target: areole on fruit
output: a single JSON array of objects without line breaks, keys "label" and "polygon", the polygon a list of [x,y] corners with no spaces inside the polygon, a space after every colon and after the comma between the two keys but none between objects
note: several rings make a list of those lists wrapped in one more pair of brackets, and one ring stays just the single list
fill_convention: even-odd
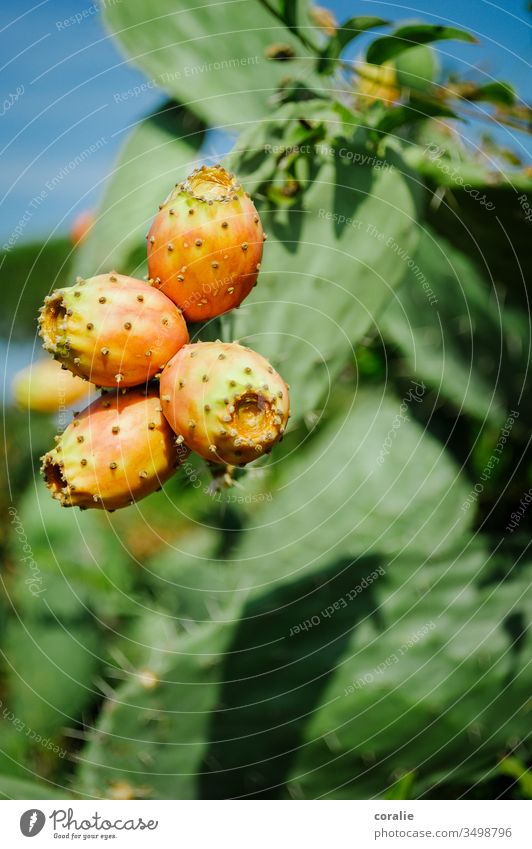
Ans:
[{"label": "areole on fruit", "polygon": [[289,416],[289,402],[288,387],[266,359],[257,353],[235,343],[206,342],[187,345],[178,352],[163,371],[160,381],[162,410],[180,441],[209,461],[241,466],[270,451],[275,443],[283,436]]},{"label": "areole on fruit", "polygon": [[179,306],[188,321],[202,321],[221,314],[239,305],[256,283],[262,256],[264,236],[259,216],[252,201],[233,177],[221,165],[197,168],[183,183],[177,185],[160,208],[147,237],[148,267],[151,283],[162,291]]}]

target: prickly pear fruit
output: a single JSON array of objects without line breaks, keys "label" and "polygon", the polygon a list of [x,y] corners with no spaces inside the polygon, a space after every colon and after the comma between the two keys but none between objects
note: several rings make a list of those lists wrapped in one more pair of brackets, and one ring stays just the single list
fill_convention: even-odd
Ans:
[{"label": "prickly pear fruit", "polygon": [[76,416],[60,437],[56,437],[56,446],[42,458],[42,474],[53,497],[66,507],[74,506],[112,510],[126,506],[157,490],[173,473],[188,453],[186,447],[176,445],[175,436],[163,415],[157,388],[137,389],[115,390],[103,395]]},{"label": "prickly pear fruit", "polygon": [[377,65],[364,62],[359,62],[356,67],[357,73],[357,91],[359,104],[367,109],[376,100],[380,100],[386,103],[393,103],[399,99],[401,93],[397,83],[396,69],[392,61]]},{"label": "prickly pear fruit", "polygon": [[396,56],[394,60],[397,76],[397,84],[399,88],[407,88],[425,92],[430,90],[439,75],[440,67],[437,52],[429,45],[419,45],[403,52]]},{"label": "prickly pear fruit", "polygon": [[204,166],[192,173],[183,184],[178,184],[161,207],[148,234],[148,270],[152,282],[181,308],[188,321],[201,321],[220,315],[239,305],[255,285],[262,256],[264,236],[260,219],[253,203],[234,177],[220,165],[212,167]]},{"label": "prickly pear fruit", "polygon": [[33,363],[16,374],[12,383],[13,396],[19,406],[32,411],[44,413],[50,413],[55,412],[72,404],[77,401],[88,399],[90,388],[86,382],[61,367],[60,363],[52,359],[47,359]]},{"label": "prickly pear fruit", "polygon": [[89,210],[84,210],[77,215],[72,224],[70,231],[70,240],[73,246],[77,247],[80,243],[86,239],[91,229],[95,222],[95,217],[93,212]]},{"label": "prickly pear fruit", "polygon": [[327,8],[319,6],[313,6],[309,8],[309,16],[314,23],[327,35],[333,37],[336,33],[339,25],[333,12]]},{"label": "prickly pear fruit", "polygon": [[236,343],[205,342],[184,346],[172,359],[164,369],[160,381],[161,401],[164,414],[180,440],[193,451],[210,461],[241,466],[269,452],[284,432],[289,415],[288,387],[266,359],[257,353]]},{"label": "prickly pear fruit", "polygon": [[188,340],[188,331],[182,315],[172,302],[160,292],[141,281],[127,276],[112,273],[78,281],[74,286],[57,290],[46,299],[39,318],[39,332],[44,341],[44,347],[75,374],[103,387],[121,386],[126,387],[142,384],[151,379]]}]

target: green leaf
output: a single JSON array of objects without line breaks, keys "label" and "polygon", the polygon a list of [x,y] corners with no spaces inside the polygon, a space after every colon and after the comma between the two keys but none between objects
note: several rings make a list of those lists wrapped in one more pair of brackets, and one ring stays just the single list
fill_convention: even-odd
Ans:
[{"label": "green leaf", "polygon": [[[490,169],[486,166],[484,157],[476,159],[462,153],[455,140],[448,153],[437,138],[434,143],[428,139],[423,148],[411,144],[404,153],[406,160],[425,177],[432,191],[443,197],[444,202],[429,205],[426,215],[431,226],[469,257],[483,273],[493,279],[506,300],[507,307],[516,309],[515,333],[517,346],[529,351],[528,333],[529,296],[524,282],[532,275],[532,251],[528,250],[530,239],[530,219],[523,204],[532,192],[532,179],[525,171]],[[446,187],[447,193],[436,192],[438,187]],[[458,210],[461,226],[456,227]],[[528,392],[521,399],[527,404]]]},{"label": "green leaf", "polygon": [[[124,668],[123,675],[128,681],[118,689],[116,700],[106,703],[99,717],[97,727],[84,751],[76,785],[87,795],[109,798],[113,782],[126,781],[137,796],[159,799],[190,799],[196,797],[196,773],[206,750],[209,724],[217,703],[222,656],[230,633],[219,624],[212,624],[193,633],[176,639],[169,628],[166,641],[158,643],[147,633],[150,646],[142,669]],[[144,685],[147,669],[154,676],[152,685]]]},{"label": "green leaf", "polygon": [[[425,560],[396,557],[386,570],[385,589],[378,583],[378,609],[355,629],[341,661],[332,670],[319,707],[308,724],[292,770],[288,791],[297,798],[369,798],[387,796],[400,773],[416,771],[415,796],[446,797],[444,785],[459,773],[463,785],[472,784],[493,769],[504,747],[527,733],[526,703],[530,677],[516,665],[517,644],[505,628],[505,618],[522,609],[525,581],[479,589],[477,583],[491,557],[488,552],[470,542],[445,559]],[[299,650],[305,656],[305,636]],[[521,627],[527,628],[529,614]]]},{"label": "green leaf", "polygon": [[321,58],[318,64],[318,70],[322,71],[327,70],[331,73],[335,72],[336,66],[335,60],[339,58],[345,47],[360,35],[369,29],[380,26],[386,26],[389,22],[379,17],[365,16],[356,16],[348,19],[340,26],[339,26],[335,35],[331,37],[327,45],[323,48]]},{"label": "green leaf", "polygon": [[[513,241],[517,228],[523,235],[528,232],[530,225],[520,209],[517,192],[531,192],[532,180],[526,170],[505,170],[497,160],[494,152],[488,151],[488,155],[481,153],[474,156],[463,144],[456,133],[449,134],[448,127],[438,126],[438,122],[426,122],[418,125],[417,144],[410,144],[402,151],[405,160],[433,184],[450,188],[460,196],[460,208],[472,206],[485,222],[484,229],[489,238],[499,239],[499,228],[492,226],[489,216],[487,220],[484,212],[503,209],[511,228]],[[498,195],[493,204],[486,209],[484,204],[479,202],[478,196],[482,197],[482,192],[472,193],[471,189],[484,189],[488,194]],[[490,268],[503,260],[499,248],[488,262]],[[456,228],[456,217],[453,209],[452,214],[453,228],[457,236],[468,228]],[[483,258],[489,253],[489,243],[483,251]],[[471,238],[467,235],[470,250]],[[516,244],[516,253],[520,253]]]},{"label": "green leaf", "polygon": [[398,28],[391,34],[375,40],[368,48],[366,56],[368,62],[379,65],[420,44],[427,44],[443,40],[458,40],[470,43],[477,43],[477,39],[467,32],[457,28],[434,25],[415,24]]},{"label": "green leaf", "polygon": [[67,239],[57,239],[43,243],[34,242],[17,244],[0,254],[0,270],[4,281],[3,296],[3,306],[0,317],[0,333],[14,341],[35,336],[37,328],[37,311],[46,295],[55,288],[70,284],[72,248]]},{"label": "green leaf", "polygon": [[[39,459],[49,448],[55,432],[55,428],[50,417],[44,415],[34,414],[29,415],[28,412],[11,406],[3,411],[5,426],[4,461],[0,466],[0,509],[5,513],[28,487],[28,481],[33,478],[33,470],[39,467]],[[0,530],[0,540],[3,548],[13,529],[13,522],[4,521],[3,526]]]},{"label": "green leaf", "polygon": [[298,13],[298,0],[280,0],[279,4],[281,17],[283,18],[288,28],[292,31],[297,31]]},{"label": "green leaf", "polygon": [[[53,621],[43,622],[30,621],[24,624],[12,619],[8,624],[4,643],[3,656],[7,689],[7,704],[15,716],[15,721],[22,725],[22,730],[18,731],[37,752],[47,750],[47,738],[60,735],[65,726],[70,726],[80,719],[82,710],[95,702],[99,695],[94,683],[94,677],[101,666],[99,634],[91,625],[69,623],[68,627]],[[37,735],[45,739],[44,745]]]},{"label": "green leaf", "polygon": [[[516,356],[511,356],[505,336],[505,316],[493,290],[468,257],[427,228],[422,236],[414,259],[400,288],[382,315],[379,326],[386,339],[398,345],[404,354],[409,372],[426,382],[454,404],[457,410],[467,412],[481,420],[487,418],[499,425],[505,421],[507,406],[517,402],[519,382],[526,365],[526,361],[519,367]],[[512,400],[512,386],[515,394]]]},{"label": "green leaf", "polygon": [[41,800],[70,799],[75,798],[64,790],[63,786],[56,785],[52,782],[47,783],[14,778],[8,775],[0,775],[0,798],[7,800]]},{"label": "green leaf", "polygon": [[179,540],[179,552],[169,547],[150,560],[147,565],[152,574],[151,591],[161,606],[170,611],[176,622],[187,628],[192,623],[210,621],[212,612],[211,601],[215,592],[223,592],[227,584],[227,570],[217,560],[220,544],[219,534],[211,527],[191,527],[188,533],[182,533]]},{"label": "green leaf", "polygon": [[[403,399],[393,399],[377,389],[363,391],[345,387],[338,400],[337,411],[313,439],[305,451],[300,450],[290,460],[274,491],[271,500],[260,513],[260,526],[244,538],[237,555],[247,562],[248,580],[253,585],[268,585],[304,571],[307,575],[337,558],[368,554],[391,554],[397,550],[434,551],[448,548],[457,534],[465,532],[470,520],[459,508],[467,493],[467,484],[448,455],[441,452],[440,445],[413,421],[411,408],[426,402],[423,384],[414,379]],[[305,439],[301,428],[298,438]]]},{"label": "green leaf", "polygon": [[[131,612],[134,608],[133,593],[133,575],[127,547],[120,544],[110,526],[108,518],[102,511],[88,511],[81,514],[75,510],[66,510],[52,497],[40,479],[18,500],[16,518],[11,523],[10,555],[17,568],[8,579],[9,594],[25,621],[32,617],[44,619],[52,614],[63,620],[72,621],[85,616],[88,609],[96,612],[99,618],[114,618],[118,615]],[[19,535],[22,529],[24,533],[24,540],[31,550],[31,558],[24,557]]]},{"label": "green leaf", "polygon": [[197,164],[198,151],[204,139],[205,126],[184,107],[168,105],[139,124],[127,139],[116,164],[111,172],[104,197],[97,214],[97,219],[88,237],[77,251],[75,269],[77,275],[88,277],[113,269],[125,274],[143,275],[146,261],[145,236],[158,205],[168,194],[171,187],[186,176]]},{"label": "green leaf", "polygon": [[[321,403],[343,367],[353,361],[353,347],[375,319],[406,271],[389,245],[400,244],[410,254],[417,241],[417,192],[399,155],[391,150],[384,161],[376,157],[367,145],[367,135],[353,126],[348,133],[344,115],[332,110],[321,116],[314,104],[281,109],[277,119],[269,123],[269,140],[251,156],[235,151],[228,160],[259,205],[267,235],[259,284],[235,315],[235,335],[273,361],[291,387],[293,416],[298,418]],[[282,210],[260,202],[277,176],[276,161],[285,149],[294,147],[293,135],[306,117],[313,126],[323,125],[321,139],[295,141],[301,160],[308,160],[310,174],[289,208]],[[278,152],[269,156],[270,149]]]},{"label": "green leaf", "polygon": [[477,102],[477,101],[488,102],[497,106],[510,107],[516,104],[516,93],[514,88],[508,82],[497,81],[476,87],[471,91],[463,95],[466,100]]},{"label": "green leaf", "polygon": [[314,53],[286,28],[275,13],[256,0],[228,3],[224,0],[178,8],[173,0],[152,0],[148,6],[144,0],[128,0],[128,3],[110,3],[105,5],[104,14],[107,23],[131,59],[142,68],[154,84],[163,88],[177,101],[187,104],[192,111],[214,127],[241,127],[243,122],[253,122],[267,114],[271,108],[270,101],[287,71],[283,62],[271,62],[267,57],[268,49],[277,44],[288,45],[299,59],[290,63],[290,73],[302,79],[309,80]]},{"label": "green leaf", "polygon": [[[525,670],[527,646],[522,643],[531,614],[526,605],[526,573],[515,581],[513,563],[507,551],[504,558],[512,575],[494,581],[489,572],[490,554],[463,539],[463,547],[451,548],[445,557],[397,554],[387,557],[377,554],[332,559],[318,572],[298,567],[309,548],[301,541],[299,560],[294,559],[292,573],[274,587],[269,580],[276,562],[252,594],[233,629],[235,634],[226,651],[218,707],[210,729],[210,747],[202,765],[201,790],[202,798],[253,797],[277,797],[294,762],[304,750],[313,716],[335,710],[329,687],[345,666],[364,663],[366,650],[378,657],[383,639],[383,654],[375,665],[377,684],[393,663],[377,668],[390,656],[390,643],[396,642],[395,652],[402,660],[401,648],[406,639],[422,631],[412,648],[435,633],[440,651],[431,651],[435,643],[425,647],[427,664],[417,670],[415,650],[405,675],[415,668],[420,685],[438,682],[440,699],[445,699],[445,682],[437,678],[442,666],[454,671],[459,658],[466,659],[461,681],[473,682],[486,672],[471,701],[471,713],[486,711],[485,722],[471,720],[465,734],[471,737],[472,758],[463,771],[477,778],[498,759],[499,747],[516,735],[526,734],[526,702],[530,676]],[[392,797],[419,794],[405,774],[421,773],[420,793],[433,781],[445,778],[441,763],[452,773],[453,759],[425,765],[426,740],[417,732],[433,721],[436,711],[431,703],[419,705],[417,716],[404,718],[408,729],[417,728],[405,757],[394,749],[394,740],[403,743],[401,722],[387,735],[394,707],[402,705],[403,693],[390,706],[373,692],[368,700],[371,717],[361,716],[354,733],[362,737],[368,724],[388,738],[396,761],[389,766],[373,757],[371,742],[362,753],[351,752],[357,795],[365,799],[377,792]],[[323,783],[332,796],[347,797],[351,789],[335,788],[335,753],[341,753],[343,730],[332,724],[320,736],[330,760]],[[449,695],[451,722],[443,721],[429,741],[438,756],[438,748],[455,744],[452,735],[453,698]],[[486,693],[499,693],[501,679],[507,689],[488,706]],[[470,659],[467,654],[468,641],[478,641],[478,650]],[[490,663],[490,650],[502,654],[500,667]],[[357,710],[350,703],[345,706],[346,719]],[[483,748],[474,746],[479,732],[485,741]],[[465,644],[460,655],[455,643],[461,638]],[[509,621],[513,616],[515,636],[510,634]],[[371,779],[367,787],[364,780],[371,768]],[[407,700],[411,682],[404,684]],[[293,796],[302,795],[292,784]],[[269,549],[273,562],[277,552]],[[320,781],[320,772],[310,780]],[[401,679],[400,668],[394,682]]]},{"label": "green leaf", "polygon": [[412,799],[412,791],[415,781],[415,771],[409,771],[400,777],[386,794],[385,798],[398,800],[401,799]]},{"label": "green leaf", "polygon": [[441,101],[433,100],[427,98],[422,100],[413,97],[408,105],[403,105],[387,109],[375,126],[376,130],[381,133],[391,133],[404,126],[431,118],[438,117],[453,118],[451,119],[461,120],[458,115]]},{"label": "green leaf", "polygon": [[532,799],[532,772],[518,758],[507,756],[501,760],[499,767],[500,773],[508,776],[516,780],[525,799]]}]

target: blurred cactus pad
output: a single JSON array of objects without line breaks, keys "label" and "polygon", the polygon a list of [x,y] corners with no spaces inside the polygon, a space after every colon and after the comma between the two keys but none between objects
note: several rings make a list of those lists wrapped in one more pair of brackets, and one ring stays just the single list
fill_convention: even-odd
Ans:
[{"label": "blurred cactus pad", "polygon": [[515,137],[530,126],[529,108],[506,81],[456,78],[443,60],[448,40],[462,41],[474,58],[475,36],[449,26],[362,16],[343,21],[300,0],[182,5],[168,0],[102,3],[105,25],[124,56],[161,92],[162,107],[132,125],[108,178],[99,207],[79,237],[10,245],[2,257],[5,292],[0,324],[5,343],[38,348],[36,309],[53,290],[109,272],[141,278],[147,274],[146,232],[173,187],[209,158],[209,142],[221,130],[231,142],[222,163],[251,197],[267,235],[258,284],[237,310],[189,328],[190,341],[237,341],[264,356],[289,384],[292,416],[281,444],[232,476],[192,453],[160,492],[115,513],[61,508],[39,478],[39,458],[72,421],[71,403],[57,403],[57,373],[42,370],[39,384],[26,372],[4,410],[5,461],[2,472],[2,564],[0,684],[0,798],[267,799],[530,798],[531,595],[529,538],[532,507],[529,297],[531,169],[490,130],[504,125]]}]

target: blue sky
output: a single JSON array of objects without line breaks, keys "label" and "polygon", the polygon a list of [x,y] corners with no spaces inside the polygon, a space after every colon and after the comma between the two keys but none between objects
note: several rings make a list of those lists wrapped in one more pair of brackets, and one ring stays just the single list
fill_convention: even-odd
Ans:
[{"label": "blue sky", "polygon": [[[3,96],[20,94],[10,105],[0,108],[2,161],[0,193],[0,243],[5,241],[29,208],[22,238],[37,238],[65,232],[77,211],[96,205],[103,183],[117,154],[127,128],[160,103],[165,95],[155,90],[147,90],[139,97],[116,103],[113,95],[143,81],[143,74],[128,64],[103,28],[94,0],[44,0],[35,4],[21,0],[15,4],[3,3],[0,10],[0,54],[3,58]],[[480,47],[447,42],[442,46],[444,60],[465,73],[471,69],[513,82],[525,98],[530,77],[532,15],[525,0],[500,0],[499,4],[482,0],[412,0],[404,4],[367,0],[319,0],[331,8],[340,20],[354,14],[374,14],[393,20],[422,18],[430,22],[444,22],[472,30],[481,41]],[[532,149],[529,140],[502,131],[501,140],[523,153]],[[73,173],[60,176],[71,160],[92,145],[95,149]],[[61,22],[85,9],[82,22],[66,27]],[[35,200],[45,190],[47,196],[42,204]],[[55,179],[55,189],[47,190],[46,183]],[[184,6],[176,0],[176,8]]]}]

